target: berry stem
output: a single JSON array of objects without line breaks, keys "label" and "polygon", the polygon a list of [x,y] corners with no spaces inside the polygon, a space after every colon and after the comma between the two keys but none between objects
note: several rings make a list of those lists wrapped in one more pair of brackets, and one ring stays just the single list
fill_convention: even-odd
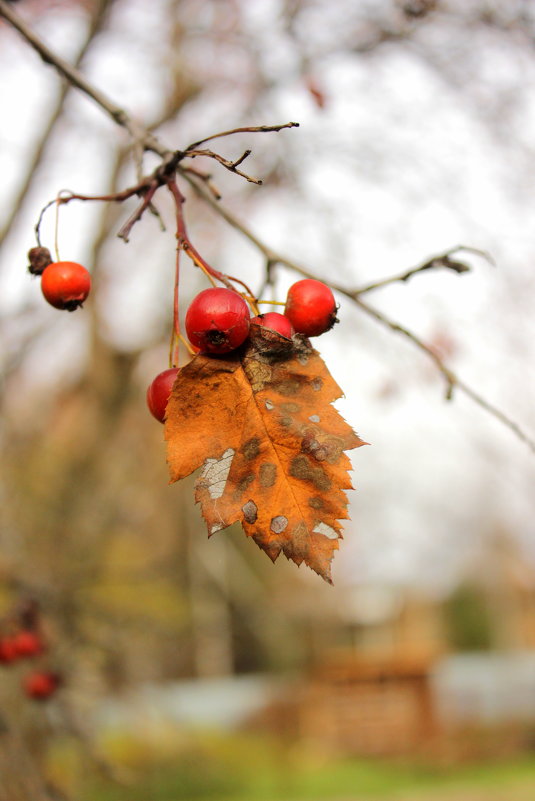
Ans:
[{"label": "berry stem", "polygon": [[58,240],[59,238],[59,213],[60,199],[59,194],[55,202],[55,211],[54,234],[54,249],[57,263],[60,261]]},{"label": "berry stem", "polygon": [[257,316],[261,313],[258,307],[256,298],[251,294],[249,295],[243,295],[244,299],[246,300],[250,307],[253,313],[253,315]]},{"label": "berry stem", "polygon": [[187,350],[188,352],[191,356],[195,356],[197,353],[197,351],[193,349],[193,348],[186,338],[181,334],[177,336]]},{"label": "berry stem", "polygon": [[[245,298],[255,315],[259,313],[255,297],[249,287],[240,279],[226,275],[210,266],[202,257],[196,249],[189,238],[186,228],[183,211],[183,206],[185,199],[180,190],[174,177],[167,179],[168,187],[175,201],[177,226],[176,233],[178,248],[184,251],[197,267],[201,269],[209,279],[213,286],[216,286],[215,280],[219,281],[229,289]],[[246,295],[238,291],[232,282],[239,284],[246,290]]]},{"label": "berry stem", "polygon": [[176,337],[175,333],[174,328],[172,328],[170,341],[169,346],[169,352],[168,359],[169,369],[175,366],[174,361],[175,363],[175,345]]},{"label": "berry stem", "polygon": [[[167,183],[168,187],[175,201],[176,211],[176,220],[177,224],[176,235],[179,250],[183,250],[194,263],[198,267],[207,275],[213,286],[216,286],[215,280],[219,281],[229,289],[241,295],[249,304],[255,313],[257,314],[256,302],[253,293],[245,283],[239,279],[226,275],[210,266],[201,256],[190,240],[186,229],[183,211],[183,206],[185,199],[180,190],[174,178],[168,178]],[[240,293],[232,283],[233,281],[243,286],[247,293],[247,296]]]},{"label": "berry stem", "polygon": [[256,301],[257,304],[266,304],[284,306],[286,305],[285,302],[280,301],[268,300],[261,300],[261,299]]},{"label": "berry stem", "polygon": [[206,268],[203,263],[196,260],[194,255],[187,254],[192,258],[192,260],[196,265],[206,276],[213,287],[217,286],[216,282],[209,271]]},{"label": "berry stem", "polygon": [[180,249],[177,244],[176,250],[175,265],[175,273],[173,299],[173,321],[170,354],[170,367],[179,367],[179,340],[180,334],[179,311],[179,289],[180,267]]}]

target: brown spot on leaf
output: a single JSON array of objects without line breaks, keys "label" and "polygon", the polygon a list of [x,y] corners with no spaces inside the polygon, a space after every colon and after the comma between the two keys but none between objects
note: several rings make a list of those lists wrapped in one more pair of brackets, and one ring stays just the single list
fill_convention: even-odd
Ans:
[{"label": "brown spot on leaf", "polygon": [[280,408],[283,413],[288,414],[294,414],[300,411],[300,405],[296,403],[290,402],[282,403]]},{"label": "brown spot on leaf", "polygon": [[269,365],[255,359],[254,359],[244,361],[243,368],[254,392],[258,392],[264,389],[265,385],[271,382],[272,376],[272,370]]},{"label": "brown spot on leaf", "polygon": [[241,479],[237,485],[233,495],[234,498],[237,499],[245,492],[255,479],[255,473],[249,473]]},{"label": "brown spot on leaf", "polygon": [[313,453],[314,458],[318,461],[324,461],[326,460],[328,456],[328,452],[327,448],[325,446],[321,447],[318,447]]},{"label": "brown spot on leaf", "polygon": [[316,509],[320,509],[323,507],[324,503],[321,497],[316,496],[308,499],[308,504],[311,508]]},{"label": "brown spot on leaf", "polygon": [[339,459],[344,450],[345,444],[342,438],[334,436],[328,436],[321,444],[321,448],[314,453],[315,458],[319,461],[325,460],[334,465]]},{"label": "brown spot on leaf", "polygon": [[280,515],[275,517],[271,521],[270,528],[274,533],[279,534],[285,530],[288,524],[288,519],[284,516]]},{"label": "brown spot on leaf", "polygon": [[310,462],[306,455],[300,454],[293,459],[290,464],[290,475],[301,480],[310,482],[320,491],[326,491],[330,489],[331,485],[331,481],[321,467],[314,467]]},{"label": "brown spot on leaf", "polygon": [[301,443],[301,450],[305,453],[313,453],[320,448],[320,443],[316,440],[313,432],[307,431],[304,436]]},{"label": "brown spot on leaf", "polygon": [[260,485],[264,488],[270,488],[275,484],[277,475],[277,470],[276,465],[272,463],[267,462],[260,465],[260,472],[259,477]]},{"label": "brown spot on leaf", "polygon": [[258,514],[258,510],[256,505],[253,500],[249,500],[242,508],[242,512],[247,523],[252,524],[256,522]]},{"label": "brown spot on leaf", "polygon": [[302,521],[293,528],[291,535],[291,542],[285,546],[285,551],[286,555],[293,559],[298,565],[309,556],[309,549],[310,547],[307,527]]},{"label": "brown spot on leaf", "polygon": [[241,452],[248,461],[255,459],[259,455],[260,449],[260,442],[257,437],[253,437],[245,443],[240,450]]},{"label": "brown spot on leaf", "polygon": [[311,385],[314,391],[319,391],[322,389],[323,383],[322,379],[319,377],[317,377],[312,380]]},{"label": "brown spot on leaf", "polygon": [[334,436],[326,435],[317,428],[302,428],[301,452],[310,453],[318,461],[327,461],[334,465],[339,459],[344,449],[344,442],[341,438]]},{"label": "brown spot on leaf", "polygon": [[297,379],[291,378],[287,378],[277,383],[274,387],[281,395],[286,396],[291,396],[296,395],[299,391],[300,387],[300,383]]},{"label": "brown spot on leaf", "polygon": [[278,423],[282,426],[287,428],[291,426],[293,421],[291,417],[285,416],[281,416],[283,417],[278,417]]}]

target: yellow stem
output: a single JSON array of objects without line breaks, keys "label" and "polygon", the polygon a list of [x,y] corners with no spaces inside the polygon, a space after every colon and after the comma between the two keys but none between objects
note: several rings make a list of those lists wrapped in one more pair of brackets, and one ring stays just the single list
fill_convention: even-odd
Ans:
[{"label": "yellow stem", "polygon": [[61,261],[60,260],[59,251],[58,237],[59,229],[59,214],[60,198],[59,194],[56,200],[55,215],[54,238],[54,248],[57,262]]},{"label": "yellow stem", "polygon": [[257,316],[260,314],[260,310],[257,305],[258,301],[255,298],[248,296],[243,295],[244,298],[248,303],[255,316]]},{"label": "yellow stem", "polygon": [[179,365],[174,364],[175,360],[174,348],[175,342],[175,332],[173,328],[171,335],[170,343],[169,348],[169,354],[168,358],[169,368],[172,368]]},{"label": "yellow stem", "polygon": [[284,306],[287,304],[284,302],[269,300],[257,300],[256,302],[259,304],[264,304],[277,305]]},{"label": "yellow stem", "polygon": [[179,339],[187,350],[189,354],[193,356],[196,355],[197,351],[195,351],[191,345],[187,340],[182,334],[178,334]]}]

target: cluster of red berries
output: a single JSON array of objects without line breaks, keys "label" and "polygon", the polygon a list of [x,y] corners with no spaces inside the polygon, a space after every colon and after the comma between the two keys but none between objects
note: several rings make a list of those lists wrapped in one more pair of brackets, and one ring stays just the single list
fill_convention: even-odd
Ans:
[{"label": "cluster of red berries", "polygon": [[60,261],[52,262],[48,248],[37,247],[30,250],[28,256],[30,261],[29,270],[32,274],[41,276],[41,286],[42,292],[47,302],[56,308],[62,310],[73,311],[80,307],[87,298],[91,288],[91,280],[90,273],[80,264],[68,261]]},{"label": "cluster of red berries", "polygon": [[[45,639],[36,627],[37,613],[35,607],[29,606],[20,613],[15,619],[10,621],[9,633],[0,634],[0,665],[9,666],[23,661],[36,659],[45,653],[47,649]],[[28,673],[22,678],[22,687],[26,696],[35,700],[44,701],[51,697],[61,685],[61,676],[57,673],[40,667]]]},{"label": "cluster of red berries", "polygon": [[[297,332],[308,337],[320,335],[331,329],[337,321],[336,315],[337,307],[333,293],[327,285],[314,279],[303,279],[293,284],[288,291],[284,313],[268,312],[251,318],[248,305],[241,295],[227,288],[212,288],[202,291],[194,298],[187,311],[185,321],[186,334],[193,347],[202,352],[215,355],[228,353],[241,346],[249,336],[251,325],[258,325],[272,330],[289,339]],[[164,422],[167,403],[179,368],[170,368],[157,375],[147,390],[147,403],[150,411],[159,422]]]}]

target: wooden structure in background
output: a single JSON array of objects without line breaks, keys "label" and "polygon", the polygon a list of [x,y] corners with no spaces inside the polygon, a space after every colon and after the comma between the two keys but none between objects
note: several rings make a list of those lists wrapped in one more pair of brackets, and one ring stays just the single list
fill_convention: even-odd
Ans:
[{"label": "wooden structure in background", "polygon": [[316,670],[305,686],[296,708],[298,733],[300,737],[320,744],[330,750],[354,754],[371,755],[392,755],[413,752],[424,746],[437,731],[438,727],[434,713],[429,677],[431,665],[430,658],[390,658],[360,659],[352,656],[325,664]]}]

